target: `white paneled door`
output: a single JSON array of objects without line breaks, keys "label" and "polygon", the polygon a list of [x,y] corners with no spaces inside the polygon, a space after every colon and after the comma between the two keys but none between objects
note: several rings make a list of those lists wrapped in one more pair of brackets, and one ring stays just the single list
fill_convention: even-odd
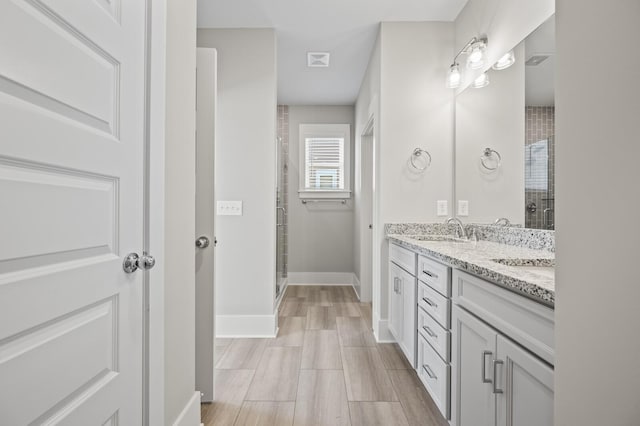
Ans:
[{"label": "white paneled door", "polygon": [[54,424],[87,425],[137,425],[142,423],[143,386],[143,272],[124,273],[122,261],[129,252],[140,252],[143,245],[143,156],[145,112],[145,2],[129,0],[0,0],[0,425]]}]

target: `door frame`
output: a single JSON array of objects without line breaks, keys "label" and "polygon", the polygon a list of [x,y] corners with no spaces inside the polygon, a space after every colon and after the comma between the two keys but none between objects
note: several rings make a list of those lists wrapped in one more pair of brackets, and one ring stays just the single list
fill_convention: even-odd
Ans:
[{"label": "door frame", "polygon": [[145,274],[144,285],[145,304],[148,308],[145,317],[144,332],[143,425],[165,424],[164,319],[165,308],[164,291],[164,267],[165,263],[164,248],[164,232],[165,154],[166,77],[165,73],[166,59],[166,15],[167,0],[146,0],[147,12],[145,59],[146,86],[145,113],[145,227],[144,250],[152,253],[156,259],[158,266]]},{"label": "door frame", "polygon": [[[376,138],[375,125],[375,118],[373,113],[369,118],[360,136],[359,158],[360,166],[358,171],[361,194],[360,195],[359,217],[360,231],[360,240],[358,243],[360,246],[360,300],[366,302],[371,302],[373,293],[373,282],[374,270],[373,272],[374,234],[373,229],[369,231],[368,224],[374,225],[374,206],[375,202],[374,198],[375,190],[375,142]],[[366,143],[369,147],[371,154],[367,159],[369,163],[365,168],[364,163],[364,147]],[[364,196],[364,187],[363,182],[366,177],[370,186],[370,193]],[[363,284],[366,276],[368,279],[368,286],[365,291]],[[364,200],[369,200],[365,206]],[[368,176],[363,175],[366,170]]]}]

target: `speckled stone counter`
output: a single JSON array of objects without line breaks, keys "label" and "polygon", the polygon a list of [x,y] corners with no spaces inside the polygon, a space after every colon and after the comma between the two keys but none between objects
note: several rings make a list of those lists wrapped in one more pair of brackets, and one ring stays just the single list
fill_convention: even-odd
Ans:
[{"label": "speckled stone counter", "polygon": [[397,227],[386,227],[389,241],[416,252],[438,260],[453,267],[475,275],[518,293],[522,294],[545,305],[553,307],[555,302],[554,253],[548,249],[544,250],[505,244],[492,241],[429,241],[415,239],[416,234],[423,235],[428,234],[441,236],[447,234],[449,229],[439,226],[433,228],[423,227],[419,233],[415,232],[418,228],[409,226],[402,229]]}]

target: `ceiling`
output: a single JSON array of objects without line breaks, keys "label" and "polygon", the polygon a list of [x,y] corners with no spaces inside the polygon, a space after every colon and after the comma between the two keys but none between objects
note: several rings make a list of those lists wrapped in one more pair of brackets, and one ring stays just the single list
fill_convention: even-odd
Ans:
[{"label": "ceiling", "polygon": [[[278,103],[289,105],[354,105],[377,36],[379,23],[383,21],[453,21],[468,0],[325,0],[321,1],[301,0],[198,0],[198,28],[275,28],[277,37],[278,73]],[[307,52],[325,52],[331,52],[329,68],[310,68],[306,66]]]},{"label": "ceiling", "polygon": [[525,67],[525,104],[528,106],[553,106],[555,97],[554,83],[555,57],[555,18],[551,17],[527,37],[525,41],[525,61],[529,60],[532,56],[547,56],[549,57],[538,65]]}]

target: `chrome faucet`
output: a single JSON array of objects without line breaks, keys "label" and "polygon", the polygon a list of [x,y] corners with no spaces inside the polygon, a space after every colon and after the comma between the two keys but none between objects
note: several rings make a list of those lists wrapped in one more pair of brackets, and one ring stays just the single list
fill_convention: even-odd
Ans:
[{"label": "chrome faucet", "polygon": [[494,225],[510,226],[511,224],[510,220],[508,218],[502,217],[495,220]]},{"label": "chrome faucet", "polygon": [[459,218],[457,218],[451,217],[447,219],[445,223],[448,224],[455,223],[458,227],[460,234],[461,238],[467,239],[468,238],[466,234],[464,226],[462,222]]}]

